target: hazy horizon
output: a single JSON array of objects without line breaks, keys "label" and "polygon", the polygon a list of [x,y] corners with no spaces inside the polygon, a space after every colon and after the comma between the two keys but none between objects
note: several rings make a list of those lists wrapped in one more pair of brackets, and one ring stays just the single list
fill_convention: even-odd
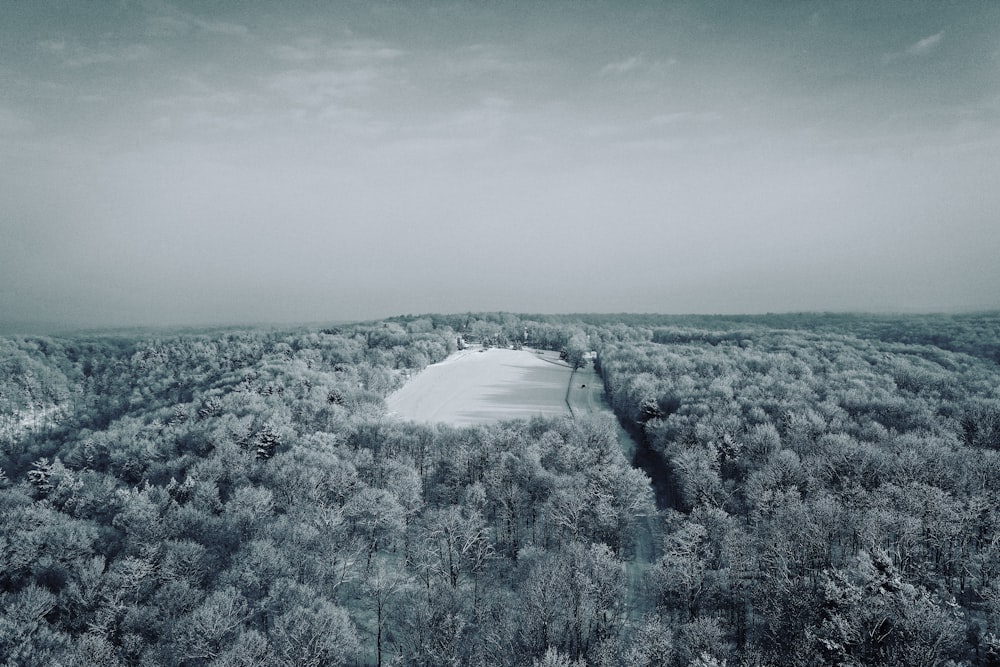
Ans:
[{"label": "hazy horizon", "polygon": [[698,2],[554,3],[344,2],[333,6],[148,0],[97,3],[0,1],[0,147],[0,330],[226,325],[366,320],[410,313],[492,312],[561,313],[965,312],[1000,309],[1000,187],[1000,4],[988,2]]}]

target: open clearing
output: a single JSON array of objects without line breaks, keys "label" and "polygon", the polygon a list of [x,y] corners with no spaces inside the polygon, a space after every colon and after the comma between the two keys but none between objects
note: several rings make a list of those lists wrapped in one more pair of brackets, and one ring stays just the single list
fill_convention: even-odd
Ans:
[{"label": "open clearing", "polygon": [[389,412],[406,420],[440,423],[462,426],[512,419],[526,419],[537,416],[567,416],[571,414],[567,401],[567,392],[572,370],[555,352],[493,348],[484,350],[476,348],[455,353],[444,361],[427,367],[387,399]]},{"label": "open clearing", "polygon": [[[618,423],[607,403],[602,382],[590,362],[576,372],[554,352],[548,351],[473,348],[455,353],[442,362],[427,367],[387,399],[389,412],[400,418],[420,422],[444,423],[461,426],[538,416],[580,416],[602,414],[614,420],[619,442],[626,457],[632,462],[637,445]],[[657,557],[658,528],[655,515],[638,517],[633,553],[626,563],[629,618],[637,624],[650,609],[645,573]]]}]

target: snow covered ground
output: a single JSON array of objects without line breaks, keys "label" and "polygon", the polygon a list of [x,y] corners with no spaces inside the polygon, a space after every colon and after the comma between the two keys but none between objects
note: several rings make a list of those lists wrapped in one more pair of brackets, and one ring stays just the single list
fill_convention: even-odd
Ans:
[{"label": "snow covered ground", "polygon": [[0,437],[18,438],[26,432],[37,428],[48,422],[57,422],[63,415],[66,407],[57,405],[52,405],[32,410],[16,410],[8,415],[0,415]]},{"label": "snow covered ground", "polygon": [[387,399],[389,412],[401,418],[421,422],[446,423],[459,426],[538,416],[567,416],[571,414],[566,401],[571,369],[555,352],[546,351],[474,348],[455,353],[443,362],[429,366]]},{"label": "snow covered ground", "polygon": [[[387,399],[389,412],[400,418],[421,422],[447,423],[458,426],[536,416],[567,416],[604,415],[609,419],[615,419],[605,397],[603,384],[590,362],[575,372],[554,352],[529,350],[487,349],[474,348],[455,353],[443,362],[429,366]],[[650,566],[658,557],[659,528],[656,515],[638,517],[633,553],[627,561],[628,593],[627,606],[630,620],[637,623],[651,610],[646,575]],[[637,445],[615,420],[620,446],[628,459],[632,461]]]}]

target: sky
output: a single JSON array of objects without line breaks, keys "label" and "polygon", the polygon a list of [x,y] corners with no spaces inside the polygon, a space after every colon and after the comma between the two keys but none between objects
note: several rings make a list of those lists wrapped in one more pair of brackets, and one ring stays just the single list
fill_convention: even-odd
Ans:
[{"label": "sky", "polygon": [[0,326],[149,326],[357,320],[414,313],[471,311],[725,313],[805,311],[962,311],[1000,308],[1000,3],[968,1],[552,2],[314,2],[0,0]]}]

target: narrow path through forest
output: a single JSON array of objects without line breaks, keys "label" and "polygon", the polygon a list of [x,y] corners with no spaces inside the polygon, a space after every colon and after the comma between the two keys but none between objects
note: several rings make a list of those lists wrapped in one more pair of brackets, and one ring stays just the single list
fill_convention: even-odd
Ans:
[{"label": "narrow path through forest", "polygon": [[[641,447],[620,424],[607,401],[602,380],[590,363],[586,368],[575,370],[570,376],[567,394],[567,404],[574,417],[590,414],[608,415],[613,419],[619,444],[627,460],[651,476],[657,498],[661,495],[656,487],[657,480],[651,475],[661,471],[645,469]],[[639,622],[645,614],[651,611],[653,603],[647,589],[646,574],[650,567],[658,559],[659,531],[658,515],[654,512],[637,517],[634,550],[634,554],[625,554],[628,594],[626,603],[628,620],[634,623]]]}]

